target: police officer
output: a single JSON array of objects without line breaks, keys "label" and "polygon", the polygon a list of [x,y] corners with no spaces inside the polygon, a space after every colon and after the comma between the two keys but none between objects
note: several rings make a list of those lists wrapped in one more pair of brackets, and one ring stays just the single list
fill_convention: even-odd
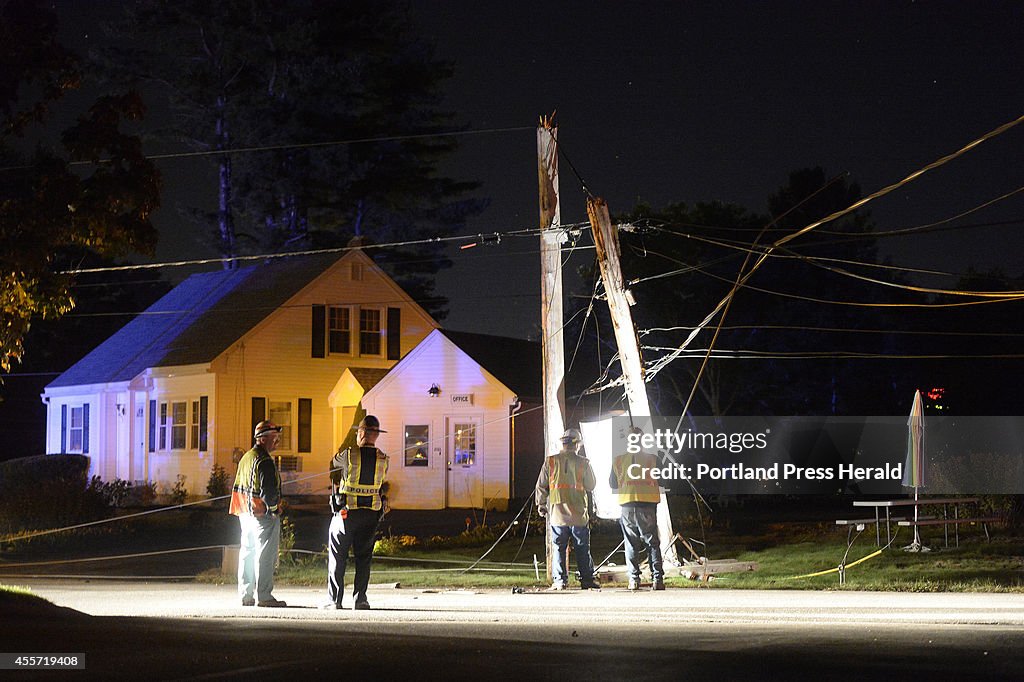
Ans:
[{"label": "police officer", "polygon": [[285,607],[287,603],[273,598],[274,574],[279,547],[281,527],[279,513],[281,498],[281,478],[271,454],[276,448],[282,428],[269,421],[260,421],[254,429],[255,445],[239,461],[232,492],[229,513],[238,516],[241,530],[238,574],[239,591],[243,606]]},{"label": "police officer", "polygon": [[367,597],[373,549],[378,522],[387,509],[386,486],[385,479],[389,459],[375,444],[380,433],[387,433],[380,429],[380,422],[375,416],[367,415],[357,426],[356,447],[340,449],[331,461],[330,474],[334,490],[330,500],[332,513],[328,542],[328,600],[322,607],[326,609],[342,609],[344,581],[349,549],[352,548],[355,560],[355,576],[353,588],[354,610],[371,609]]},{"label": "police officer", "polygon": [[589,506],[588,495],[595,489],[596,479],[589,461],[579,453],[582,444],[580,432],[576,429],[567,429],[561,438],[561,451],[546,458],[536,484],[535,501],[541,516],[549,516],[552,535],[552,549],[555,558],[552,563],[553,582],[550,590],[564,590],[568,584],[567,552],[570,541],[575,548],[582,589],[600,589],[594,578],[594,569],[590,551]]}]

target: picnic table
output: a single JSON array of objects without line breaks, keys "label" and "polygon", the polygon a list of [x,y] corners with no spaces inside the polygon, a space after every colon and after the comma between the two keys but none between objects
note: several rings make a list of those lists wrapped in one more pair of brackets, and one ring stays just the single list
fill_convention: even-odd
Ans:
[{"label": "picnic table", "polygon": [[[980,499],[976,497],[948,497],[946,498],[936,498],[881,500],[857,500],[853,502],[853,507],[872,507],[875,511],[875,518],[852,521],[844,519],[847,523],[874,523],[876,528],[876,545],[881,546],[880,537],[881,510],[885,509],[885,520],[887,532],[887,542],[891,543],[891,524],[894,520],[901,526],[943,525],[945,545],[948,549],[948,526],[953,525],[957,546],[959,546],[958,526],[962,523],[986,523],[998,520],[994,518],[968,517],[960,517],[960,506],[966,504],[976,504]],[[915,521],[912,514],[910,519],[892,517],[891,512],[893,508],[913,508],[929,505],[941,505],[943,510],[941,519],[918,516]],[[953,517],[949,518],[948,509],[953,506]]]}]

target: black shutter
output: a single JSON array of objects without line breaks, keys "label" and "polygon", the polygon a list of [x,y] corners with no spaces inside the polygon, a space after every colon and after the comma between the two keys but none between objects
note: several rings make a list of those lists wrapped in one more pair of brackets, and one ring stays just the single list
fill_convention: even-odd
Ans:
[{"label": "black shutter", "polygon": [[89,453],[89,404],[85,403],[83,406],[83,454]]},{"label": "black shutter", "polygon": [[307,398],[298,398],[298,432],[297,451],[301,453],[307,453],[311,452],[311,434],[312,400]]},{"label": "black shutter", "polygon": [[257,424],[265,419],[266,411],[266,399],[261,397],[252,397],[252,403],[251,414],[252,422],[251,420],[252,433],[255,433],[255,429]]},{"label": "black shutter", "polygon": [[64,403],[61,407],[61,436],[60,453],[65,455],[67,444],[67,426],[68,422],[67,415],[67,405]]},{"label": "black shutter", "polygon": [[199,443],[198,448],[200,452],[206,452],[208,449],[208,438],[207,434],[208,422],[208,396],[201,396],[199,410]]},{"label": "black shutter", "polygon": [[387,359],[392,360],[399,360],[401,357],[401,308],[387,308]]},{"label": "black shutter", "polygon": [[148,452],[155,452],[156,434],[156,400],[149,400],[149,429]]},{"label": "black shutter", "polygon": [[325,358],[326,323],[326,307],[322,305],[314,305],[312,308],[311,351],[311,357],[316,358]]}]

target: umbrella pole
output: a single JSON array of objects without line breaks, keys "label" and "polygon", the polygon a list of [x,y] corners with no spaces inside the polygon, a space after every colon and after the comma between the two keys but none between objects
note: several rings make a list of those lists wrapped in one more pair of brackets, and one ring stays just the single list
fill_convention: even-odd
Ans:
[{"label": "umbrella pole", "polygon": [[914,536],[913,545],[920,549],[921,545],[919,534],[919,528],[917,524],[919,519],[919,487],[915,486],[914,523],[915,521],[914,530]]}]

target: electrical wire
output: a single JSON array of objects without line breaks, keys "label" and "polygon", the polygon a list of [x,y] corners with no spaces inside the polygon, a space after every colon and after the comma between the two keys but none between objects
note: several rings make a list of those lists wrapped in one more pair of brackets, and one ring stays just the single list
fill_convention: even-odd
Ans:
[{"label": "electrical wire", "polygon": [[[144,158],[151,161],[216,156],[227,156],[240,154],[297,149],[310,149],[372,143],[402,141],[443,137],[452,137],[533,130],[533,126],[515,126],[511,127],[397,135],[316,142],[257,146],[223,149],[145,155]],[[77,161],[68,162],[67,166],[76,166],[93,165],[110,163],[112,159],[108,159]],[[28,165],[1,167],[0,172],[31,169],[35,166]]]},{"label": "electrical wire", "polygon": [[[877,191],[845,208],[835,212],[800,229],[776,241],[770,250],[780,247],[826,223],[835,220],[856,210],[873,200],[890,193],[916,179],[922,175],[955,159],[988,140],[1001,134],[1024,121],[1024,115],[994,129],[957,150],[921,168],[902,179]],[[731,300],[732,294],[728,294],[706,316],[699,326],[705,327]],[[737,284],[743,286],[767,258],[766,254],[760,257]],[[651,369],[650,375],[652,377],[674,360],[673,355],[669,354],[655,367]],[[678,348],[679,353],[683,352],[697,333],[696,329]]]},{"label": "electrical wire", "polygon": [[[267,260],[299,256],[309,256],[333,253],[341,253],[353,250],[378,249],[476,239],[479,235],[437,236],[419,239],[399,241],[385,243],[303,250],[290,252],[232,256],[141,264],[63,270],[56,273],[74,275],[93,273],[124,271],[186,266],[191,265],[222,264],[243,261]],[[540,228],[527,228],[518,230],[500,233],[502,237],[533,236],[541,234]],[[589,226],[588,222],[561,226],[561,229],[582,229]]]},{"label": "electrical wire", "polygon": [[[792,293],[768,289],[745,284],[744,288],[748,290],[803,301],[833,305],[872,308],[949,308],[997,303],[1013,302],[1024,298],[1024,292],[1011,292],[1007,295],[998,297],[982,296],[982,300],[944,303],[927,302],[923,303],[905,302],[865,302],[824,299]],[[729,279],[696,267],[695,271],[710,278],[729,283]]]},{"label": "electrical wire", "polygon": [[[914,330],[892,329],[868,329],[787,325],[725,325],[722,330],[796,331],[878,334],[944,336],[995,337],[1020,338],[1024,336],[1024,332],[997,332],[963,331]],[[697,328],[693,326],[676,326],[672,327],[654,327],[637,331],[640,337],[657,332],[688,331]]]}]

